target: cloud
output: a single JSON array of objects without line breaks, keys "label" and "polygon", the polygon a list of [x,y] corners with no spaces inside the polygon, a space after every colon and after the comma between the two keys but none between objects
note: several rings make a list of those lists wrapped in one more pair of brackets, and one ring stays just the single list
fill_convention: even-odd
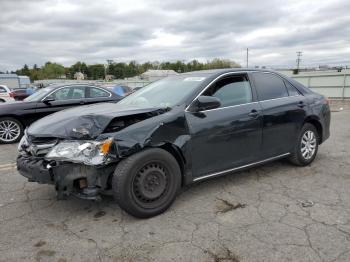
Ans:
[{"label": "cloud", "polygon": [[350,38],[349,17],[350,2],[345,0],[332,0],[326,1],[310,0],[306,1],[294,0],[279,1],[275,0],[248,0],[244,1],[210,0],[195,1],[181,0],[102,0],[98,1],[80,0],[0,0],[1,15],[0,20],[0,71],[17,69],[26,63],[31,66],[35,63],[41,65],[49,60],[69,65],[79,60],[89,63],[106,63],[106,59],[121,61],[135,60],[141,62],[146,61],[189,60],[194,58],[204,60],[217,57],[232,59],[245,65],[245,48],[250,48],[250,65],[285,66],[295,66],[296,51],[303,51],[302,65],[350,63]]}]

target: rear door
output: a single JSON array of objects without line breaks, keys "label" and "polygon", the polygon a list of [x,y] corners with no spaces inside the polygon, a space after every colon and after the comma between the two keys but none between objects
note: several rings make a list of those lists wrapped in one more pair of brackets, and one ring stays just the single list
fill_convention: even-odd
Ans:
[{"label": "rear door", "polygon": [[294,146],[298,134],[306,115],[305,110],[307,105],[305,97],[300,94],[297,89],[284,79],[276,74],[268,72],[253,72],[251,76],[257,91],[258,99],[262,109],[263,119],[263,125],[262,154],[264,158],[272,157],[290,152]]},{"label": "rear door", "polygon": [[108,91],[98,87],[89,86],[87,90],[87,99],[86,103],[89,104],[97,103],[102,102],[114,101],[117,100],[113,97],[112,96],[111,92]]}]

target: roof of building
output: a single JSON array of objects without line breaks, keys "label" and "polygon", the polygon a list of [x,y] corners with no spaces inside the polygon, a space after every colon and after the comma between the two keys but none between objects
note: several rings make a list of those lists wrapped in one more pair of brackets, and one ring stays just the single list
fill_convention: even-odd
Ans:
[{"label": "roof of building", "polygon": [[164,76],[173,75],[177,75],[178,73],[173,70],[147,70],[147,71],[142,74],[142,75],[147,76]]},{"label": "roof of building", "polygon": [[0,78],[17,78],[18,77],[17,74],[0,74]]}]

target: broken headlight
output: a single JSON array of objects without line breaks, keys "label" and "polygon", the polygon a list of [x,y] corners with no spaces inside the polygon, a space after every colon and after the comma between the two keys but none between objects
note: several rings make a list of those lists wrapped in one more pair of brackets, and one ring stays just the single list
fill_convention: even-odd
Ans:
[{"label": "broken headlight", "polygon": [[46,156],[47,159],[67,160],[73,162],[83,163],[87,165],[98,165],[103,163],[109,151],[112,144],[112,139],[108,139],[103,141],[65,141],[58,144],[54,147],[51,150]]}]

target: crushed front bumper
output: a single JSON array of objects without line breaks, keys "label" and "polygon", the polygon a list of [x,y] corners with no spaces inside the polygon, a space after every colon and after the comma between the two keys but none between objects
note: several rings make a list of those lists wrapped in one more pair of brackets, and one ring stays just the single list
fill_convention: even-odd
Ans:
[{"label": "crushed front bumper", "polygon": [[29,156],[19,155],[17,159],[17,168],[19,173],[28,179],[29,182],[36,182],[42,184],[51,184],[55,185],[58,199],[64,199],[70,195],[74,195],[80,198],[86,199],[97,200],[100,198],[100,193],[108,193],[110,186],[109,180],[115,169],[115,165],[104,166],[102,167],[89,166],[81,164],[66,162],[48,161],[43,158]]}]

